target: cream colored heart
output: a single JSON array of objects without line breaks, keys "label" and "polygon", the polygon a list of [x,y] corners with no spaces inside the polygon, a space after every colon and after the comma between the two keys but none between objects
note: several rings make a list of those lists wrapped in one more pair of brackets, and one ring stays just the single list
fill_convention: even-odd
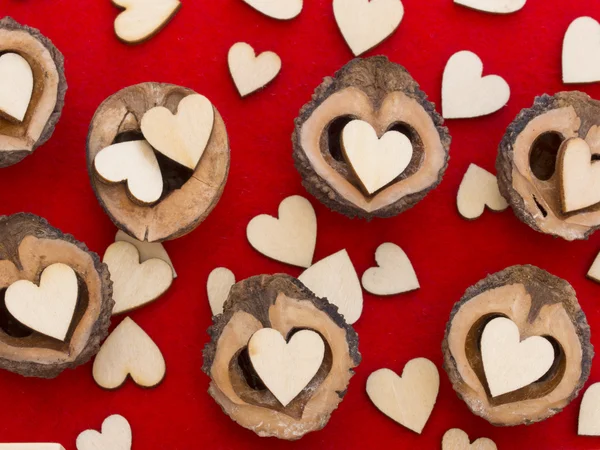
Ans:
[{"label": "cream colored heart", "polygon": [[381,369],[374,372],[368,377],[366,389],[368,396],[377,408],[386,415],[403,426],[419,434],[421,433],[431,414],[435,405],[439,390],[439,374],[435,365],[426,358],[416,358],[406,364],[401,377],[389,369]]},{"label": "cream colored heart", "polygon": [[102,425],[102,433],[95,430],[87,430],[81,433],[77,438],[76,445],[78,450],[130,450],[132,446],[132,435],[131,428],[128,422],[123,416],[117,415],[112,415],[105,419]]},{"label": "cream colored heart", "polygon": [[66,450],[61,444],[51,443],[8,443],[4,444],[0,443],[0,450]]},{"label": "cream colored heart", "polygon": [[480,217],[483,213],[486,206],[495,211],[504,211],[508,206],[508,204],[500,192],[498,186],[497,179],[494,175],[474,164],[471,163],[464,176],[459,188],[457,198],[457,207],[460,215],[467,219],[475,219]]},{"label": "cream colored heart", "polygon": [[113,285],[113,297],[115,304],[112,315],[134,310],[156,299],[166,292],[171,285],[173,280],[172,268],[165,261],[158,259],[150,259],[140,264],[140,254],[134,245],[127,242],[116,242],[108,247],[104,255],[103,261],[108,267]]},{"label": "cream colored heart", "polygon": [[279,331],[269,328],[263,328],[256,332],[251,338],[248,344],[248,353],[253,367],[260,378],[269,390],[285,408],[309,383],[317,373],[324,359],[325,346],[323,340],[319,334],[310,330],[302,330],[294,334],[287,343]]},{"label": "cream colored heart", "polygon": [[448,430],[444,435],[442,442],[442,450],[497,450],[496,444],[491,440],[487,438],[479,438],[471,444],[468,435],[463,431],[457,428]]},{"label": "cream colored heart", "polygon": [[476,54],[469,51],[462,51],[453,55],[449,60],[444,70],[442,86],[442,106],[444,118],[450,119],[479,117],[493,113],[506,105],[510,97],[510,88],[504,79],[496,75],[490,75],[483,77],[483,64],[481,60]]},{"label": "cream colored heart", "polygon": [[100,387],[107,389],[116,389],[124,384],[129,375],[135,383],[143,387],[154,387],[162,381],[166,372],[166,365],[161,351],[149,336],[130,318],[126,317],[114,330],[104,342],[97,355],[93,365],[93,378]]},{"label": "cream colored heart", "polygon": [[19,280],[9,286],[5,294],[6,308],[15,319],[26,326],[40,333],[62,341],[66,338],[74,315],[78,297],[78,283],[76,274],[72,268],[62,263],[55,263],[45,268],[41,274],[39,287],[28,280]]},{"label": "cream colored heart", "polygon": [[527,0],[454,0],[455,3],[476,10],[497,14],[507,14],[515,12],[523,8]]},{"label": "cream colored heart", "polygon": [[238,90],[241,96],[244,97],[264,87],[275,78],[281,69],[281,60],[278,55],[270,51],[261,53],[257,58],[254,50],[249,44],[242,42],[238,42],[231,47],[228,54],[228,63],[231,75]]},{"label": "cream colored heart", "polygon": [[411,263],[405,252],[398,245],[391,243],[383,243],[377,249],[375,255],[375,259],[379,267],[374,267],[370,268],[363,274],[362,281],[363,287],[369,292],[376,295],[392,295],[415,290],[420,288],[419,281]]},{"label": "cream colored heart", "polygon": [[101,150],[94,159],[94,167],[100,178],[109,183],[116,183],[127,182],[127,188],[131,195],[139,201],[148,204],[153,203],[160,199],[163,191],[163,180],[160,168],[152,147],[144,140],[130,141],[114,144]]},{"label": "cream colored heart", "polygon": [[578,434],[582,436],[600,436],[600,383],[594,383],[588,388],[583,396],[579,412],[578,429]]},{"label": "cream colored heart", "polygon": [[247,238],[251,245],[259,252],[273,259],[293,265],[307,268],[311,265],[316,243],[317,224],[314,210],[309,201],[300,196],[292,196],[283,200],[279,206],[279,219],[263,214],[252,219],[247,226]]},{"label": "cream colored heart", "polygon": [[162,106],[153,108],[146,112],[142,118],[141,125],[141,130],[145,138],[155,149],[171,159],[194,171],[206,148],[213,130],[214,118],[214,110],[210,101],[205,97],[199,94],[193,94],[182,99],[179,104],[177,114],[173,115],[170,110]]},{"label": "cream colored heart", "polygon": [[157,242],[156,243],[144,242],[138,240],[130,236],[121,230],[116,233],[115,242],[122,242],[120,241],[128,242],[136,247],[139,253],[141,263],[151,259],[159,259],[164,261],[171,266],[173,273],[173,278],[176,278],[177,276],[174,266],[170,258],[163,245]]},{"label": "cream colored heart", "polygon": [[399,0],[333,0],[333,6],[335,18],[342,35],[355,56],[359,55],[375,47],[391,35],[398,27],[403,18],[404,12],[403,3]]},{"label": "cream colored heart", "polygon": [[554,348],[546,338],[539,336],[533,336],[521,341],[518,327],[511,319],[499,317],[490,321],[484,328],[481,339],[481,351],[484,370],[488,386],[493,398],[520,389],[533,383],[545,375],[552,366],[555,358]]},{"label": "cream colored heart", "polygon": [[325,298],[331,303],[337,306],[339,313],[343,315],[347,323],[353,324],[360,318],[363,308],[363,298],[361,286],[355,269],[346,250],[344,249],[319,261],[304,271],[298,278],[308,288],[319,297]]},{"label": "cream colored heart", "polygon": [[384,187],[405,171],[411,161],[413,153],[413,147],[408,137],[397,131],[388,131],[380,139],[371,125],[363,120],[353,120],[344,127],[341,140],[344,155],[367,192],[371,194]]},{"label": "cream colored heart", "polygon": [[112,0],[115,5],[126,10],[117,16],[114,25],[115,32],[119,39],[128,43],[138,43],[150,38],[161,30],[171,19],[181,7],[181,2],[178,0]]},{"label": "cream colored heart", "polygon": [[573,21],[569,26],[563,40],[562,59],[563,83],[590,83],[600,81],[600,24],[594,19],[590,17],[580,17]]},{"label": "cream colored heart", "polygon": [[263,14],[275,19],[284,20],[289,20],[299,15],[303,6],[303,0],[243,0],[248,4]]},{"label": "cream colored heart", "polygon": [[15,53],[6,53],[0,56],[0,113],[19,122],[23,121],[30,103],[33,91],[33,73],[30,65],[23,57]]},{"label": "cream colored heart", "polygon": [[558,168],[562,205],[563,212],[567,213],[585,208],[596,204],[600,202],[600,161],[592,161],[592,153],[590,148],[586,141],[580,138],[574,138],[566,141],[562,144],[558,154]]},{"label": "cream colored heart", "polygon": [[213,315],[217,315],[223,313],[223,306],[228,297],[231,288],[235,283],[235,274],[230,270],[223,267],[220,267],[213,269],[209,275],[207,282],[207,291],[209,302]]}]

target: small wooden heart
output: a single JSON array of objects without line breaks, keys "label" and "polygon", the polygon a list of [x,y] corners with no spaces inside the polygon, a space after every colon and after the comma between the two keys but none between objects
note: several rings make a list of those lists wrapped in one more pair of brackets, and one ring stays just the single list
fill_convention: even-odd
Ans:
[{"label": "small wooden heart", "polygon": [[33,72],[28,62],[21,56],[15,53],[5,53],[0,56],[0,116],[4,116],[18,122],[22,122],[27,112],[31,99],[33,91]]},{"label": "small wooden heart", "polygon": [[155,0],[151,1],[143,0],[111,0],[115,5],[126,10],[117,16],[114,25],[115,32],[119,39],[127,43],[133,44],[141,42],[150,38],[160,31],[172,18],[177,12],[181,6],[180,0]]},{"label": "small wooden heart", "polygon": [[593,383],[586,391],[582,400],[579,413],[578,428],[578,434],[584,436],[600,436],[600,383]]},{"label": "small wooden heart", "polygon": [[105,419],[102,425],[102,429],[101,433],[95,430],[87,430],[81,433],[77,438],[76,445],[78,450],[130,450],[132,446],[132,435],[131,428],[128,422],[123,416],[117,415],[112,415]]},{"label": "small wooden heart", "polygon": [[564,83],[590,83],[600,81],[600,24],[594,19],[590,17],[579,17],[570,24],[564,37],[562,53],[562,69],[563,73],[562,77]]},{"label": "small wooden heart", "polygon": [[442,450],[497,450],[496,444],[491,440],[487,438],[479,438],[471,444],[468,435],[463,431],[457,428],[448,430],[444,435],[442,442]]},{"label": "small wooden heart", "polygon": [[277,75],[281,69],[281,60],[279,56],[272,52],[263,52],[257,57],[254,50],[249,44],[242,42],[238,42],[231,47],[228,54],[228,63],[231,75],[238,90],[241,96],[244,97],[262,88],[272,81]]},{"label": "small wooden heart", "polygon": [[474,164],[470,164],[468,169],[464,176],[459,188],[457,198],[457,207],[460,215],[465,219],[472,220],[480,217],[483,213],[486,206],[495,211],[503,211],[508,207],[508,203],[501,194],[498,187],[497,179],[494,175]]},{"label": "small wooden heart", "polygon": [[378,295],[392,295],[419,289],[420,285],[412,265],[406,253],[398,246],[392,243],[383,243],[376,250],[375,257],[378,267],[369,268],[363,275],[362,282],[364,289],[373,294]]},{"label": "small wooden heart", "polygon": [[56,263],[45,268],[41,275],[39,287],[27,280],[19,280],[9,286],[5,294],[6,307],[11,315],[17,320],[28,327],[38,332],[64,342],[70,327],[78,300],[78,282],[76,274],[72,268],[62,263]]},{"label": "small wooden heart", "polygon": [[319,370],[324,358],[325,346],[323,340],[319,334],[310,330],[302,330],[294,334],[287,343],[279,331],[269,328],[263,328],[256,332],[251,338],[248,344],[248,351],[252,365],[264,384],[285,408],[309,383]]},{"label": "small wooden heart", "polygon": [[230,270],[223,267],[217,267],[209,275],[207,282],[207,291],[209,302],[213,315],[221,314],[223,311],[223,306],[228,296],[232,286],[235,284],[235,274]]},{"label": "small wooden heart", "polygon": [[497,14],[507,14],[515,12],[523,8],[527,0],[454,0],[455,3],[476,10]]},{"label": "small wooden heart", "polygon": [[303,0],[279,0],[275,1],[271,0],[243,0],[248,4],[263,14],[275,19],[284,20],[289,20],[299,15],[303,6]]},{"label": "small wooden heart", "polygon": [[583,209],[596,204],[600,202],[600,161],[592,161],[592,152],[587,142],[581,138],[567,139],[561,146],[558,155],[558,166],[559,180],[563,212],[567,213]]},{"label": "small wooden heart", "polygon": [[124,241],[133,244],[139,252],[140,262],[144,262],[151,259],[159,259],[164,261],[171,266],[173,273],[173,278],[177,278],[177,274],[174,266],[167,252],[162,244],[158,242],[153,243],[140,241],[120,230],[119,230],[115,237],[115,242],[119,242]]},{"label": "small wooden heart", "polygon": [[213,130],[214,120],[214,110],[210,101],[205,97],[199,94],[192,94],[182,99],[179,104],[177,114],[173,115],[170,110],[165,107],[155,107],[146,112],[142,118],[141,125],[141,130],[145,138],[155,149],[174,161],[194,171],[205,150]]},{"label": "small wooden heart", "polygon": [[401,175],[408,166],[412,158],[413,152],[412,144],[407,136],[397,131],[388,131],[380,139],[371,125],[363,120],[353,120],[344,127],[342,134],[342,148],[345,156],[367,193],[371,194],[385,186]]},{"label": "small wooden heart", "polygon": [[100,348],[93,365],[93,378],[99,386],[106,389],[116,389],[124,384],[129,375],[134,382],[140,386],[149,388],[158,385],[164,378],[166,371],[165,361],[160,350],[148,335],[130,318],[126,317],[113,331]]}]

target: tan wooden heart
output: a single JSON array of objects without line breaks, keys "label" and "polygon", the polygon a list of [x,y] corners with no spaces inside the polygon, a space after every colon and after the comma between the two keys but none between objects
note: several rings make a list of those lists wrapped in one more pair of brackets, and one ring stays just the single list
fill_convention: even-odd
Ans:
[{"label": "tan wooden heart", "polygon": [[596,204],[600,202],[600,161],[592,161],[592,153],[590,148],[586,141],[580,138],[566,140],[562,145],[558,154],[558,169],[561,194],[562,206],[564,212],[573,212]]},{"label": "tan wooden heart", "polygon": [[527,0],[454,0],[455,3],[476,10],[497,14],[507,14],[515,12],[523,8]]},{"label": "tan wooden heart", "polygon": [[172,18],[177,12],[181,6],[180,0],[111,0],[115,5],[126,10],[117,16],[114,25],[115,32],[119,39],[125,42],[133,44],[145,41],[160,31]]},{"label": "tan wooden heart", "polygon": [[102,429],[101,433],[95,430],[86,430],[79,435],[76,442],[77,450],[130,450],[132,446],[132,435],[131,428],[128,422],[123,416],[117,415],[112,415],[105,419],[102,425]]},{"label": "tan wooden heart", "polygon": [[154,243],[140,241],[120,230],[119,230],[115,237],[115,242],[119,242],[123,241],[128,242],[135,246],[139,253],[140,262],[144,262],[151,259],[159,259],[164,261],[170,265],[173,271],[173,278],[177,278],[175,268],[167,252],[162,244],[158,242],[152,242]]},{"label": "tan wooden heart", "polygon": [[207,282],[207,291],[209,302],[213,315],[221,314],[223,311],[223,306],[235,281],[235,274],[230,270],[223,267],[217,267],[209,275]]},{"label": "tan wooden heart", "polygon": [[459,188],[457,198],[457,207],[460,215],[465,218],[470,220],[478,218],[483,214],[486,206],[495,211],[503,211],[508,207],[508,203],[501,194],[498,187],[497,179],[494,175],[474,164],[471,163],[464,176]]},{"label": "tan wooden heart", "polygon": [[242,42],[238,42],[231,47],[228,54],[228,63],[231,75],[238,90],[241,96],[244,97],[264,87],[275,78],[281,69],[281,58],[276,54],[269,51],[256,56],[254,50],[249,44]]},{"label": "tan wooden heart", "polygon": [[378,295],[392,295],[419,289],[420,285],[411,262],[405,252],[398,245],[391,243],[383,243],[376,250],[375,257],[378,267],[369,268],[363,275],[362,282],[364,289],[373,294]]},{"label": "tan wooden heart", "polygon": [[600,24],[594,19],[590,17],[581,17],[574,20],[569,26],[563,40],[562,59],[563,83],[588,83],[600,81]]},{"label": "tan wooden heart", "polygon": [[496,444],[491,440],[487,438],[479,438],[471,444],[468,435],[463,431],[457,428],[448,430],[444,435],[442,442],[442,450],[497,450]]},{"label": "tan wooden heart", "polygon": [[0,56],[0,114],[16,121],[20,122],[24,119],[30,103],[33,91],[33,72],[28,62],[21,56],[15,53],[6,53]]},{"label": "tan wooden heart", "polygon": [[299,15],[303,6],[303,0],[243,0],[248,4],[260,12],[272,18],[282,20],[289,20]]},{"label": "tan wooden heart", "polygon": [[593,383],[586,391],[582,400],[579,413],[578,428],[578,434],[584,436],[600,436],[600,383]]}]

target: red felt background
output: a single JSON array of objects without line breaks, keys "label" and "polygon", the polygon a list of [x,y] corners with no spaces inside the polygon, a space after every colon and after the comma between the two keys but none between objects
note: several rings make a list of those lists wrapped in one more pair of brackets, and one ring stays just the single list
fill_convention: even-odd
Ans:
[{"label": "red felt background", "polygon": [[[46,217],[52,224],[75,236],[101,255],[117,231],[94,198],[85,165],[85,138],[94,110],[108,96],[125,86],[144,81],[162,81],[188,86],[209,97],[225,119],[231,142],[232,167],[223,197],[211,216],[191,235],[166,244],[179,275],[171,290],[159,301],[132,314],[133,319],[149,333],[163,351],[167,364],[167,377],[157,389],[144,390],[131,383],[114,392],[103,391],[93,383],[90,363],[48,382],[0,371],[0,441],[56,441],[73,450],[78,433],[87,428],[98,428],[108,414],[121,413],[132,423],[135,450],[169,449],[292,448],[385,448],[438,449],[445,430],[459,426],[473,438],[490,436],[501,450],[599,449],[600,439],[576,436],[579,397],[557,416],[533,426],[496,428],[476,416],[456,396],[442,367],[441,342],[450,310],[466,288],[487,275],[514,264],[532,263],[568,280],[574,286],[591,325],[593,343],[600,344],[600,287],[584,277],[600,246],[600,232],[588,241],[570,243],[537,233],[517,220],[510,210],[500,214],[488,213],[475,222],[464,221],[456,212],[455,197],[462,176],[471,162],[493,171],[497,146],[505,129],[520,110],[531,105],[535,95],[565,90],[561,80],[561,42],[570,21],[585,14],[600,19],[600,1],[529,0],[523,11],[507,16],[496,16],[465,9],[448,0],[403,0],[406,15],[395,34],[369,54],[385,54],[408,69],[432,99],[439,106],[442,71],[451,54],[468,48],[483,58],[486,73],[498,73],[509,82],[513,94],[506,109],[480,119],[447,122],[453,138],[450,166],[441,185],[413,209],[393,219],[366,221],[350,220],[325,208],[305,192],[292,162],[290,137],[295,116],[324,76],[331,74],[353,57],[336,27],[330,0],[306,0],[301,16],[287,23],[269,19],[238,0],[184,0],[181,11],[165,29],[150,41],[132,48],[117,41],[112,28],[118,10],[107,0],[1,0],[0,13],[42,30],[65,55],[69,88],[63,115],[50,142],[20,164],[0,171],[0,214],[30,211]],[[356,325],[363,359],[346,397],[325,428],[293,444],[261,438],[233,423],[207,394],[208,379],[200,370],[211,317],[205,290],[206,277],[215,266],[231,267],[239,279],[261,273],[286,272],[296,276],[302,271],[268,259],[252,249],[245,238],[246,223],[258,213],[276,214],[278,202],[292,194],[307,195],[317,211],[318,233],[315,261],[346,247],[360,275],[374,263],[374,250],[385,240],[399,244],[410,256],[423,287],[417,292],[380,299],[365,293],[364,313]],[[432,359],[441,371],[441,389],[436,407],[421,437],[396,424],[375,409],[365,394],[365,382],[370,372],[386,366],[400,373],[406,361],[420,356]],[[263,91],[241,100],[230,79],[226,59],[229,46],[243,39],[259,51],[274,50],[283,58],[281,76]],[[600,84],[577,87],[600,98]],[[600,366],[593,366],[590,382],[600,381]]]}]

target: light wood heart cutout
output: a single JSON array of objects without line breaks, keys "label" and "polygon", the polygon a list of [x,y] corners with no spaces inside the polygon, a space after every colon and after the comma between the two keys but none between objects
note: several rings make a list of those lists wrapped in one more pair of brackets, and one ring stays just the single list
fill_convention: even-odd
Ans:
[{"label": "light wood heart cutout", "polygon": [[126,10],[117,16],[114,25],[115,32],[119,39],[127,43],[133,44],[141,42],[150,38],[160,31],[172,18],[177,12],[181,6],[180,0],[112,0],[113,4]]},{"label": "light wood heart cutout", "polygon": [[39,287],[28,280],[19,280],[9,286],[5,294],[6,307],[12,316],[20,322],[33,330],[61,341],[65,339],[70,327],[78,300],[78,283],[76,274],[72,268],[62,263],[55,263],[45,268],[41,275]]},{"label": "light wood heart cutout", "polygon": [[600,436],[600,383],[593,383],[586,391],[582,400],[579,413],[578,428],[578,434],[584,436]]},{"label": "light wood heart cutout", "polygon": [[533,336],[521,341],[518,327],[512,320],[502,317],[491,320],[485,327],[481,339],[481,351],[484,370],[490,393],[494,397],[514,391],[533,383],[545,375],[552,366],[555,358],[554,348],[546,338],[539,336]]},{"label": "light wood heart cutout", "polygon": [[439,374],[435,365],[430,361],[424,358],[417,358],[407,362],[401,378],[390,369],[381,369],[374,372],[368,377],[366,389],[368,396],[377,408],[386,415],[407,428],[419,434],[421,433],[432,412],[435,405],[439,390]]},{"label": "light wood heart cutout", "polygon": [[311,265],[316,244],[317,225],[315,212],[309,201],[300,196],[292,196],[283,200],[279,206],[279,219],[263,214],[252,219],[247,226],[247,238],[251,245],[259,252],[273,259],[293,265],[307,268]]},{"label": "light wood heart cutout", "polygon": [[476,54],[469,51],[462,51],[453,55],[449,60],[444,70],[442,88],[442,108],[444,118],[450,119],[479,117],[493,113],[506,105],[510,97],[510,88],[504,79],[496,75],[490,75],[483,77],[483,64],[481,60]]},{"label": "light wood heart cutout", "polygon": [[66,450],[61,444],[51,443],[6,443],[4,444],[0,443],[0,450]]},{"label": "light wood heart cutout", "polygon": [[268,51],[256,56],[254,50],[249,44],[242,42],[238,42],[231,47],[228,54],[228,63],[231,75],[238,90],[241,96],[244,97],[262,88],[272,81],[280,71],[282,63],[280,57],[275,53]]},{"label": "light wood heart cutout", "polygon": [[284,20],[289,20],[299,15],[303,6],[303,0],[243,0],[248,4],[263,14],[275,19]]},{"label": "light wood heart cutout", "polygon": [[104,182],[117,183],[126,182],[129,193],[141,203],[150,204],[160,199],[163,191],[163,180],[160,168],[152,147],[144,140],[130,141],[114,144],[101,150],[94,159],[94,165],[96,172]]},{"label": "light wood heart cutout", "polygon": [[371,125],[365,121],[353,120],[344,127],[342,134],[342,148],[345,156],[367,193],[372,194],[388,184],[404,172],[412,159],[413,149],[411,142],[407,136],[397,131],[388,131],[380,139]]},{"label": "light wood heart cutout", "polygon": [[33,72],[28,62],[21,56],[15,53],[6,53],[0,56],[0,116],[4,116],[15,121],[21,122],[25,117],[33,92]]},{"label": "light wood heart cutout", "polygon": [[141,125],[141,130],[145,138],[155,149],[169,158],[190,169],[195,169],[205,150],[213,130],[214,118],[214,110],[210,101],[205,97],[199,94],[193,94],[182,99],[179,104],[177,114],[173,115],[166,107],[155,107],[146,112],[142,118]]},{"label": "light wood heart cutout", "polygon": [[173,273],[173,278],[178,278],[173,264],[169,256],[164,247],[161,243],[155,242],[153,243],[140,241],[130,236],[121,230],[119,230],[115,237],[115,242],[122,242],[120,241],[128,242],[136,247],[139,253],[140,262],[144,262],[151,259],[159,259],[164,261],[171,266]]},{"label": "light wood heart cutout", "polygon": [[508,207],[508,203],[501,194],[498,187],[497,179],[494,175],[474,164],[471,163],[464,176],[459,188],[457,198],[457,206],[459,213],[462,217],[470,220],[479,218],[483,213],[486,206],[495,211],[503,211]]},{"label": "light wood heart cutout", "polygon": [[360,318],[363,308],[363,298],[361,286],[358,276],[346,250],[344,249],[317,262],[302,273],[298,278],[301,282],[318,296],[327,300],[338,307],[339,313],[343,315],[347,323],[353,324]]},{"label": "light wood heart cutout", "polygon": [[417,276],[409,259],[405,252],[398,245],[391,243],[383,243],[377,249],[375,255],[375,259],[379,267],[373,267],[364,272],[362,279],[362,284],[365,290],[376,295],[392,295],[415,290],[420,288],[419,282]]},{"label": "light wood heart cutout", "polygon": [[99,386],[106,389],[116,389],[124,384],[129,375],[134,382],[140,386],[149,388],[158,385],[164,378],[166,371],[165,361],[160,350],[148,335],[130,318],[126,317],[114,330],[105,341],[97,355],[93,365],[93,378]]},{"label": "light wood heart cutout", "polygon": [[563,83],[590,83],[600,81],[600,24],[594,19],[590,17],[580,17],[572,22],[568,28],[563,41],[562,57],[563,79]]},{"label": "light wood heart cutout", "polygon": [[497,14],[507,14],[515,12],[523,8],[527,0],[454,0],[455,3],[476,10]]},{"label": "light wood heart cutout", "polygon": [[563,212],[567,213],[585,208],[596,204],[600,202],[600,161],[592,161],[592,152],[586,141],[580,138],[566,140],[561,146],[558,155],[558,170]]},{"label": "light wood heart cutout", "polygon": [[140,263],[140,254],[135,246],[127,242],[116,242],[109,246],[104,255],[103,261],[108,267],[113,285],[113,297],[115,304],[112,315],[134,310],[156,299],[166,292],[171,285],[173,280],[172,268],[165,261],[158,259],[151,259]]},{"label": "light wood heart cutout", "polygon": [[600,283],[600,253],[598,253],[594,261],[587,274],[587,277],[592,280],[598,283]]},{"label": "light wood heart cutout", "polygon": [[345,40],[356,57],[375,47],[391,35],[398,27],[403,18],[404,12],[403,3],[399,0],[333,0],[334,15],[339,28]]},{"label": "light wood heart cutout", "polygon": [[228,296],[232,286],[235,284],[235,274],[230,270],[223,267],[219,267],[212,270],[207,281],[207,291],[209,302],[213,315],[217,315],[223,313],[223,306]]},{"label": "light wood heart cutout", "polygon": [[79,435],[76,442],[77,450],[130,450],[132,446],[132,433],[131,428],[127,420],[122,415],[112,415],[105,419],[102,425],[102,433],[95,430],[86,430]]},{"label": "light wood heart cutout", "polygon": [[487,438],[479,438],[471,444],[468,435],[463,431],[457,428],[448,430],[444,435],[442,442],[442,450],[497,450],[496,444],[491,440]]},{"label": "light wood heart cutout", "polygon": [[263,328],[256,332],[251,338],[248,344],[249,357],[253,367],[265,385],[285,408],[309,383],[316,374],[323,362],[325,347],[323,340],[319,334],[310,330],[302,330],[294,334],[287,343],[279,331],[269,328]]}]

